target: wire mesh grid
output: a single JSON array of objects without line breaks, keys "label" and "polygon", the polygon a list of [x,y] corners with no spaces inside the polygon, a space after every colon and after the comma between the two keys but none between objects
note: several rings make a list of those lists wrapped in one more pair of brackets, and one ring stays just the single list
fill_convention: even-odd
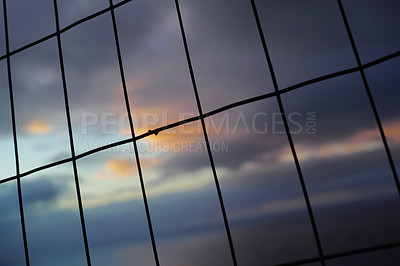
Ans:
[{"label": "wire mesh grid", "polygon": [[[125,0],[114,4],[113,0],[109,0],[109,7],[81,19],[63,28],[60,28],[59,15],[57,0],[53,0],[55,19],[56,31],[38,40],[14,50],[10,50],[7,10],[7,0],[3,0],[6,54],[0,56],[0,60],[7,62],[7,68],[13,138],[15,157],[16,175],[0,180],[0,185],[15,180],[17,181],[20,220],[22,231],[26,265],[30,265],[28,243],[26,233],[24,214],[24,207],[21,188],[21,178],[26,178],[35,173],[63,164],[72,163],[81,224],[81,228],[84,244],[87,264],[91,266],[90,248],[86,231],[85,217],[80,189],[79,175],[77,168],[77,161],[88,156],[99,152],[126,144],[132,144],[134,149],[147,222],[152,245],[155,265],[160,265],[156,242],[156,236],[154,232],[150,212],[137,144],[138,141],[166,130],[192,123],[200,120],[203,135],[218,197],[220,209],[222,215],[233,266],[238,264],[236,258],[234,241],[231,235],[229,223],[229,215],[225,210],[223,194],[222,194],[205,123],[205,119],[237,107],[270,98],[277,100],[287,138],[296,168],[313,233],[319,256],[285,263],[278,265],[300,265],[317,262],[325,266],[327,260],[399,247],[400,242],[396,242],[330,254],[324,253],[314,214],[293,139],[290,132],[289,125],[281,95],[300,89],[306,86],[353,73],[360,73],[380,135],[397,189],[400,196],[400,185],[397,172],[379,114],[366,77],[365,70],[387,61],[400,57],[400,51],[385,56],[363,64],[360,58],[344,8],[341,0],[337,1],[357,66],[307,80],[285,88],[279,88],[265,37],[265,33],[261,24],[255,0],[250,0],[248,4],[251,5],[259,36],[264,52],[266,65],[271,76],[274,88],[273,92],[267,93],[226,105],[208,112],[203,112],[191,59],[182,16],[179,1],[175,0],[176,14],[178,21],[191,81],[199,115],[159,127],[142,134],[136,134],[128,95],[115,12],[116,8],[121,8],[133,0]],[[111,16],[112,26],[116,51],[126,110],[129,120],[130,138],[101,146],[79,154],[75,152],[66,75],[64,67],[64,58],[61,38],[62,34],[90,20],[107,13]],[[62,82],[71,157],[44,165],[21,173],[19,159],[16,124],[11,64],[11,57],[52,38],[56,37]]]}]

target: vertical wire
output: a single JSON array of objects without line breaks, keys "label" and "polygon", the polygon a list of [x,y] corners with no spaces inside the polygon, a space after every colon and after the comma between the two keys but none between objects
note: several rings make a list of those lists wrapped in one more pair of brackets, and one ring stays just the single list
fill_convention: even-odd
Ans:
[{"label": "vertical wire", "polygon": [[60,32],[59,17],[57,4],[57,0],[53,0],[55,17],[57,37],[58,51],[59,59],[62,81],[64,95],[64,99],[65,109],[68,127],[69,140],[72,159],[73,168],[75,185],[78,203],[79,212],[80,216],[81,227],[85,250],[86,259],[88,266],[90,266],[91,262],[88,242],[85,222],[83,206],[80,189],[78,173],[76,160],[75,155],[74,143],[72,129],[71,118],[70,113],[68,92],[67,87],[63,56],[61,39]]},{"label": "vertical wire", "polygon": [[369,86],[361,61],[357,48],[355,43],[345,11],[341,0],[337,0],[340,10],[343,21],[345,25],[348,37],[352,47],[353,53],[357,62],[358,67],[361,75],[364,86],[366,92],[377,124],[379,129],[380,134],[392,172],[396,186],[399,195],[400,197],[400,184],[398,175],[395,166],[391,153],[384,131],[378,112],[376,105]]},{"label": "vertical wire", "polygon": [[113,1],[109,0],[110,5],[110,9],[113,27],[116,48],[118,60],[121,79],[123,90],[126,108],[127,113],[130,127],[131,135],[133,139],[132,143],[133,143],[136,161],[139,177],[141,188],[142,195],[145,208],[146,216],[151,239],[154,257],[156,265],[158,266],[160,265],[158,255],[154,233],[152,224],[150,211],[147,198],[145,186],[141,166],[137,144],[135,137],[135,132],[134,127],[129,100],[126,83],[121,52],[117,27],[114,8],[113,5]]},{"label": "vertical wire", "polygon": [[16,172],[17,180],[18,202],[19,202],[20,218],[23,239],[25,258],[26,265],[29,266],[30,264],[28,247],[26,230],[24,214],[22,193],[20,175],[19,155],[18,150],[17,131],[16,126],[16,122],[14,101],[12,80],[11,65],[10,54],[9,39],[8,24],[7,13],[6,0],[3,0],[4,25],[5,31],[6,49],[8,81],[11,112],[12,123],[13,137],[15,158]]},{"label": "vertical wire", "polygon": [[237,262],[232,238],[229,225],[222,194],[212,154],[205,124],[201,105],[196,82],[192,65],[189,51],[188,44],[186,38],[184,27],[178,0],[175,0],[175,2],[179,23],[186,56],[188,66],[196,100],[198,110],[200,117],[204,138],[207,149],[209,159],[212,170],[218,197],[221,210],[224,222],[224,224],[228,240],[232,259],[234,265],[236,266]]},{"label": "vertical wire", "polygon": [[322,265],[325,265],[323,251],[317,227],[308,193],[303,175],[293,141],[285,113],[284,108],[281,97],[279,93],[279,89],[276,77],[270,56],[261,24],[258,13],[256,5],[254,0],[250,0],[252,7],[258,30],[264,51],[270,73],[272,79],[275,92],[280,111],[288,140],[297,171],[301,185],[302,190],[303,194],[306,204],[308,213],[311,223],[313,231],[315,241],[317,246],[318,252]]}]

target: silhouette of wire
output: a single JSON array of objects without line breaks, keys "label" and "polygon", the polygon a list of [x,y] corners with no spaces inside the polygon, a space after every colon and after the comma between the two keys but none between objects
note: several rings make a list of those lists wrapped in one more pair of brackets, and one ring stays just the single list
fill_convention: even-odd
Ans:
[{"label": "silhouette of wire", "polygon": [[75,187],[77,196],[78,206],[80,216],[81,228],[84,242],[85,252],[87,262],[88,266],[90,266],[91,262],[88,242],[85,221],[83,207],[82,199],[80,189],[78,173],[75,155],[74,142],[73,138],[71,118],[70,113],[69,100],[66,79],[63,56],[61,39],[61,35],[59,31],[59,17],[57,4],[57,0],[53,0],[54,9],[55,17],[55,21],[57,33],[57,39],[58,51],[60,67],[62,82],[64,97],[65,109],[67,121],[70,146],[73,168]]},{"label": "silhouette of wire", "polygon": [[182,39],[184,45],[185,53],[190,74],[192,85],[194,92],[198,110],[202,127],[203,134],[206,146],[211,168],[213,173],[214,181],[216,188],[220,206],[224,222],[226,232],[230,249],[232,260],[234,265],[236,266],[237,262],[234,247],[227,216],[223,199],[222,192],[220,187],[214,162],[210,146],[206,128],[200,100],[199,96],[196,82],[192,65],[189,51],[188,44],[186,38],[184,27],[178,0],[175,0],[175,4],[180,27]]},{"label": "silhouette of wire", "polygon": [[274,89],[277,94],[276,97],[281,115],[285,130],[286,134],[295,164],[301,186],[309,217],[312,226],[313,232],[319,255],[321,263],[324,266],[325,264],[323,252],[319,234],[310,201],[309,196],[301,168],[295,148],[293,140],[291,135],[282,100],[280,94],[278,94],[279,90],[271,59],[269,53],[265,38],[261,24],[258,14],[257,8],[254,0],[251,0],[251,3],[259,34],[261,40],[265,55],[270,74],[273,82]]},{"label": "silhouette of wire", "polygon": [[28,246],[26,231],[24,213],[21,183],[19,159],[18,146],[17,136],[16,121],[15,113],[14,98],[12,78],[11,68],[9,40],[8,24],[7,13],[7,9],[6,0],[3,0],[4,27],[5,31],[6,55],[8,80],[9,94],[11,113],[12,127],[13,135],[13,139],[15,158],[16,175],[18,199],[20,215],[20,219],[23,239],[25,258],[26,265],[29,266],[30,264]]},{"label": "silhouette of wire", "polygon": [[[57,5],[57,0],[53,0],[55,13],[56,32],[34,41],[10,52],[6,0],[3,0],[4,24],[5,29],[6,51],[5,55],[0,56],[0,60],[6,60],[7,66],[8,79],[16,171],[16,175],[0,180],[0,184],[16,180],[17,184],[20,217],[24,246],[26,266],[30,264],[22,198],[21,179],[35,173],[63,164],[72,162],[83,236],[86,254],[87,264],[91,266],[89,247],[87,236],[76,161],[101,151],[129,143],[133,143],[141,188],[153,250],[156,266],[160,265],[146,192],[137,145],[137,141],[169,129],[177,127],[200,120],[205,142],[223,218],[232,258],[233,264],[237,265],[235,251],[223,198],[209,141],[205,124],[205,118],[242,106],[266,99],[271,98],[277,99],[289,144],[295,163],[313,231],[318,251],[318,257],[284,263],[278,265],[301,265],[314,262],[321,262],[324,266],[326,260],[393,248],[400,247],[400,242],[390,243],[331,254],[324,254],[321,243],[304,179],[284,110],[281,95],[302,88],[306,86],[352,73],[360,72],[380,133],[396,184],[400,196],[400,183],[382,125],[364,70],[387,61],[400,57],[400,51],[382,57],[362,65],[341,0],[337,0],[350,42],[357,62],[357,66],[304,81],[279,90],[271,60],[258,14],[256,5],[254,0],[250,0],[267,63],[273,83],[274,91],[225,105],[206,113],[203,113],[187,42],[181,13],[178,0],[175,0],[176,9],[187,61],[199,115],[159,127],[137,136],[135,134],[134,127],[127,90],[123,64],[119,41],[117,24],[114,10],[132,1],[133,0],[125,0],[115,4],[109,0],[109,7],[103,9],[60,29]],[[115,42],[125,103],[132,137],[92,149],[77,155],[75,153],[64,65],[61,39],[61,35],[85,22],[109,12],[111,15]],[[64,98],[71,152],[71,157],[50,163],[24,172],[20,172],[14,100],[12,82],[11,57],[29,48],[37,45],[52,38],[57,38],[61,75],[63,84]]]},{"label": "silhouette of wire", "polygon": [[132,142],[134,149],[136,161],[139,177],[141,188],[142,194],[147,220],[149,230],[151,238],[152,245],[155,262],[157,266],[160,266],[157,250],[156,244],[151,218],[146,192],[141,166],[138,149],[136,141],[134,127],[128,95],[123,65],[120,47],[117,26],[116,22],[114,9],[112,9],[113,4],[112,0],[108,0],[110,5],[114,36],[116,47],[118,60],[121,79],[123,89],[125,104],[129,122],[130,130],[132,138]]},{"label": "silhouette of wire", "polygon": [[[361,75],[362,79],[370,104],[372,110],[375,118],[386,153],[391,169],[397,189],[399,195],[400,197],[400,183],[396,169],[390,150],[384,131],[373,96],[368,83],[365,73],[363,68],[360,68],[359,71]],[[362,65],[360,57],[351,31],[343,5],[341,0],[337,0],[341,13],[343,21],[345,25],[348,37],[350,41],[355,58],[359,67]]]}]

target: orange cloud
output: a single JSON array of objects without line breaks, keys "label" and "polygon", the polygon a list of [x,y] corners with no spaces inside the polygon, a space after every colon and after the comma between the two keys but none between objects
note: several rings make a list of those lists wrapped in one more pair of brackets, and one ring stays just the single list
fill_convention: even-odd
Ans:
[{"label": "orange cloud", "polygon": [[383,124],[385,134],[388,139],[393,141],[395,144],[400,143],[400,121],[393,121],[395,122],[385,123]]},{"label": "orange cloud", "polygon": [[203,142],[204,138],[200,122],[194,122],[175,128],[160,132],[159,134],[155,135],[154,134],[144,139],[153,147],[162,147],[166,149],[171,152],[182,152],[187,151],[186,147],[195,143]]},{"label": "orange cloud", "polygon": [[133,159],[110,159],[112,160],[107,161],[105,165],[105,169],[110,172],[116,174],[117,178],[125,179],[126,178],[130,177],[136,170],[136,164]]},{"label": "orange cloud", "polygon": [[53,129],[53,128],[50,124],[45,121],[41,120],[34,120],[30,122],[25,126],[25,131],[30,134],[34,135],[45,134],[50,133]]},{"label": "orange cloud", "polygon": [[[106,162],[104,167],[106,171],[112,174],[112,177],[115,177],[119,179],[124,179],[128,178],[133,177],[133,175],[137,173],[137,168],[135,160],[132,158],[113,158]],[[142,168],[146,167],[158,165],[161,163],[161,160],[157,158],[141,158],[140,160]],[[99,172],[94,174],[93,178],[104,178],[110,176],[103,173]]]},{"label": "orange cloud", "polygon": [[[314,146],[296,145],[296,150],[300,160],[321,159],[339,156],[344,156],[378,149],[384,147],[378,129],[369,129],[357,133],[350,137],[339,141],[334,141],[318,146]],[[400,121],[389,122],[384,124],[384,129],[386,137],[394,144],[400,143]],[[288,149],[284,149],[279,156],[279,161],[284,162],[288,162],[293,161],[291,151]]]}]

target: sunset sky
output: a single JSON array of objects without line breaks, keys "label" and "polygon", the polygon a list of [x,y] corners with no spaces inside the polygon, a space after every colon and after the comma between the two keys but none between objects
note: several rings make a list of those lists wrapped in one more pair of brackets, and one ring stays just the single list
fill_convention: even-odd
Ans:
[{"label": "sunset sky", "polygon": [[[329,254],[399,241],[400,203],[392,172],[360,73],[355,72],[296,89],[281,96],[308,191],[324,253]],[[270,265],[316,257],[318,253],[298,176],[276,100],[272,97],[237,107],[206,118],[205,122],[239,265]],[[160,262],[164,266],[233,265],[200,120],[141,139],[137,143]],[[115,11],[131,110],[137,135],[199,114],[188,68],[174,0],[135,0],[118,7]],[[225,105],[275,91],[273,85],[254,17],[250,0],[180,0],[182,16],[203,112],[207,113]],[[129,143],[80,158],[77,164],[92,265],[155,265],[133,146]],[[75,150],[77,155],[98,147],[131,137],[119,69],[110,11],[61,34]],[[256,4],[280,90],[316,77],[357,66],[337,2],[310,0],[287,1],[257,0]],[[54,37],[10,57],[20,167],[21,173],[71,156],[57,43]],[[72,163],[68,162],[22,177],[21,183],[30,260],[32,265],[86,265]],[[394,0],[342,1],[363,64],[400,50],[400,4]],[[398,173],[400,169],[400,57],[369,68],[365,71]],[[53,0],[7,0],[7,8],[10,50],[15,50],[56,31]],[[16,180],[0,184],[0,265],[25,265]],[[6,57],[0,61],[0,180],[16,175]],[[58,0],[61,29],[110,5],[108,0]],[[399,265],[398,248],[328,261],[328,265]],[[0,5],[0,56],[6,55],[3,6]]]}]

